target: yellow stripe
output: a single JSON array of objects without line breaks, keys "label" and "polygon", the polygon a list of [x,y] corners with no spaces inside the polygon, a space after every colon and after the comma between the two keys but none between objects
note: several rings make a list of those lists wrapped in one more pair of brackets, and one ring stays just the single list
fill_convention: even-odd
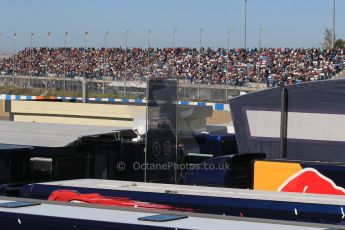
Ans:
[{"label": "yellow stripe", "polygon": [[254,190],[260,190],[277,191],[281,184],[285,182],[285,180],[302,169],[301,165],[299,163],[283,162],[261,161],[256,161],[254,164]]}]

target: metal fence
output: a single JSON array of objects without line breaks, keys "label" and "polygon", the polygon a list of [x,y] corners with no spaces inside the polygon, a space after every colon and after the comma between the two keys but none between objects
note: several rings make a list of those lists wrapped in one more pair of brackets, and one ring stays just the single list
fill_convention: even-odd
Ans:
[{"label": "metal fence", "polygon": [[[180,100],[201,101],[225,101],[234,96],[238,96],[241,91],[248,92],[253,92],[265,88],[265,84],[250,84],[249,87],[240,87],[224,85],[191,84],[186,81],[179,81],[179,96]],[[52,90],[59,91],[73,92],[76,95],[81,96],[82,90],[81,81],[69,78],[60,78],[40,77],[0,75],[0,86],[13,86],[23,88],[28,88],[45,89],[47,92]],[[88,92],[90,96],[95,95],[95,96],[112,97],[135,98],[144,98],[146,93],[146,82],[139,80],[135,81],[113,80],[108,80],[87,80],[88,84]]]}]

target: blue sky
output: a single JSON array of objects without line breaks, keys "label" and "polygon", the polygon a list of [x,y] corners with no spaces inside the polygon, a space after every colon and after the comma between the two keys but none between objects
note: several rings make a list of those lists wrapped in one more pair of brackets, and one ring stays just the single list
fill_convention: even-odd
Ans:
[{"label": "blue sky", "polygon": [[[244,0],[0,0],[1,9],[0,14],[0,52],[11,52],[13,48],[13,32],[17,32],[16,50],[29,46],[30,32],[35,32],[33,39],[33,46],[46,46],[47,31],[52,31],[51,46],[64,46],[64,31],[69,31],[68,46],[84,46],[84,31],[89,31],[87,42],[88,46],[102,47],[104,43],[104,31],[109,29],[108,46],[125,46],[125,30],[130,30],[128,37],[128,46],[133,47],[146,47],[148,39],[148,30],[153,30],[152,45],[159,47],[172,46],[172,30],[177,28],[176,43],[181,46],[199,47],[199,29],[204,28],[202,44],[214,48],[227,46],[227,29],[233,26],[234,30],[231,35],[230,47],[243,47]],[[248,0],[247,47],[253,47],[258,45],[259,28],[263,26],[262,46],[271,47],[319,47],[323,38],[322,34],[325,29],[332,27],[332,14],[333,0]],[[345,38],[345,0],[336,0],[337,6],[336,33],[338,38]]]}]

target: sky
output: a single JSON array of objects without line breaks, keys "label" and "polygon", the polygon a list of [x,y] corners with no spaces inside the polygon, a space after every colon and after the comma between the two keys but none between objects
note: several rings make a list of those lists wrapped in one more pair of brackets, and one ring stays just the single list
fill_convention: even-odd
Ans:
[{"label": "sky", "polygon": [[[30,46],[30,33],[35,32],[31,42],[34,47],[47,46],[47,32],[53,32],[48,46],[64,46],[64,32],[68,31],[67,46],[79,47],[84,46],[84,32],[89,32],[86,40],[87,46],[98,47],[104,46],[105,30],[111,31],[107,37],[107,47],[125,47],[125,31],[129,29],[128,38],[128,47],[148,47],[148,31],[152,29],[151,46],[158,47],[172,47],[173,30],[177,29],[175,46],[194,47],[199,47],[200,29],[202,27],[202,46],[214,48],[227,47],[227,29],[233,28],[230,37],[230,48],[244,47],[244,0],[0,0],[0,52],[14,52],[13,32],[17,32],[17,38],[15,44],[16,51]],[[262,27],[261,47],[320,47],[324,32],[326,28],[332,28],[333,0],[247,0],[247,48],[258,47],[259,31]],[[336,0],[336,37],[345,39],[345,0]]]}]

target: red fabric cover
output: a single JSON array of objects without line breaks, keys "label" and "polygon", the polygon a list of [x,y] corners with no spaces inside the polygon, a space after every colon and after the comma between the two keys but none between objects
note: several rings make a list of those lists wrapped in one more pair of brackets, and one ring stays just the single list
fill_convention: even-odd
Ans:
[{"label": "red fabric cover", "polygon": [[85,203],[102,205],[113,206],[129,207],[142,208],[154,209],[175,210],[192,211],[192,209],[183,209],[172,207],[174,206],[156,204],[132,200],[128,198],[118,197],[111,197],[101,196],[100,194],[96,193],[85,194],[81,194],[76,191],[70,190],[57,190],[52,192],[48,199],[48,200],[52,201],[69,202],[81,202]]}]

